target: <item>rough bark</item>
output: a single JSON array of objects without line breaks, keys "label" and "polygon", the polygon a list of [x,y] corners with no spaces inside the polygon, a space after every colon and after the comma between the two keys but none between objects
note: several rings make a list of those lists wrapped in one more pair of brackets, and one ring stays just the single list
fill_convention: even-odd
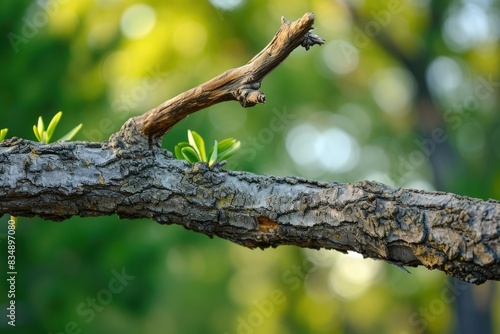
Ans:
[{"label": "rough bark", "polygon": [[379,183],[366,181],[352,184],[326,183],[292,177],[280,178],[224,170],[217,164],[212,170],[202,163],[192,165],[172,158],[170,153],[159,148],[145,149],[139,146],[123,149],[104,143],[66,142],[48,145],[15,138],[0,144],[0,214],[7,213],[18,216],[35,216],[58,221],[76,215],[84,217],[116,214],[123,218],[150,218],[162,224],[180,224],[186,228],[211,236],[215,235],[247,247],[274,247],[287,244],[301,247],[334,249],[344,252],[350,250],[358,252],[369,258],[382,259],[398,265],[412,266],[423,265],[430,269],[438,269],[468,282],[481,283],[488,279],[500,280],[500,226],[500,202],[479,200],[447,193],[391,188]]},{"label": "rough bark", "polygon": [[84,217],[116,214],[123,218],[150,218],[162,224],[177,224],[210,236],[216,235],[247,247],[273,247],[286,244],[302,247],[335,249],[344,252],[352,250],[371,258],[384,260],[402,266],[425,266],[431,269],[438,269],[463,280],[479,284],[489,279],[500,280],[500,225],[500,201],[485,201],[444,193],[391,188],[375,182],[362,182],[351,184],[325,183],[292,177],[280,178],[223,170],[218,163],[211,169],[202,163],[192,165],[175,159],[158,145],[162,135],[186,115],[216,103],[234,99],[245,107],[264,102],[264,95],[257,90],[263,77],[279,64],[296,47],[303,46],[307,49],[314,44],[322,44],[324,40],[310,33],[314,17],[309,13],[293,23],[282,20],[282,26],[270,44],[246,65],[229,71],[126,122],[119,132],[103,143],[65,142],[47,145],[15,138],[0,143],[0,213],[26,217],[35,216],[58,221],[77,215]]}]

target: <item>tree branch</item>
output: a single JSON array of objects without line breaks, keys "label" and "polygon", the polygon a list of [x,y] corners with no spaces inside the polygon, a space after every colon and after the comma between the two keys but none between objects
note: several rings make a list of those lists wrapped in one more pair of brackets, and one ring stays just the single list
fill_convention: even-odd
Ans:
[{"label": "tree branch", "polygon": [[282,16],[280,29],[268,45],[245,65],[237,68],[228,70],[218,76],[163,103],[142,115],[137,117],[136,123],[143,124],[143,128],[137,128],[142,133],[150,137],[161,137],[167,132],[178,122],[190,114],[218,103],[231,100],[238,100],[243,107],[251,107],[257,104],[265,104],[265,94],[259,91],[262,79],[275,68],[298,46],[303,46],[307,49],[316,44],[320,45],[324,43],[323,39],[311,33],[314,17],[313,13],[305,13],[303,17],[293,22],[288,22]]},{"label": "tree branch", "polygon": [[254,175],[249,173],[224,171],[218,163],[211,170],[203,162],[192,165],[175,159],[157,144],[163,134],[188,114],[222,101],[237,100],[245,107],[264,102],[264,96],[258,89],[264,76],[278,66],[295,47],[302,45],[307,49],[315,44],[322,44],[324,40],[310,33],[314,16],[307,14],[291,24],[282,19],[282,26],[268,46],[244,66],[225,72],[219,76],[162,104],[140,116],[128,120],[119,131],[104,143],[64,142],[47,145],[15,138],[0,143],[0,215],[33,216],[59,221],[75,215],[83,217],[116,214],[123,218],[150,218],[162,224],[180,224],[186,228],[211,236],[215,235],[250,248],[295,245],[302,247],[335,249],[344,252],[352,250],[371,258],[385,260],[394,264],[412,266],[422,265],[430,269],[438,269],[466,281],[478,284],[490,279],[500,280],[500,201],[485,201],[444,193],[391,188],[373,181],[348,184],[316,182],[293,177],[281,178]]},{"label": "tree branch", "polygon": [[407,189],[393,189],[375,182],[344,184],[310,181],[294,177],[280,178],[224,170],[217,164],[213,170],[200,163],[191,165],[184,161],[172,159],[168,153],[160,148],[145,149],[139,146],[122,150],[105,143],[65,142],[48,145],[14,138],[0,144],[0,213],[26,217],[35,216],[58,221],[75,215],[83,217],[116,214],[122,218],[150,218],[162,224],[179,224],[188,229],[211,236],[215,235],[250,248],[258,247],[263,248],[281,245],[296,245],[300,247],[336,249],[342,252],[352,250],[374,259],[382,259],[398,265],[413,266],[422,265],[430,269],[437,269],[466,281],[479,284],[488,279],[500,280],[500,202],[492,200],[486,201],[440,192],[430,192]]}]

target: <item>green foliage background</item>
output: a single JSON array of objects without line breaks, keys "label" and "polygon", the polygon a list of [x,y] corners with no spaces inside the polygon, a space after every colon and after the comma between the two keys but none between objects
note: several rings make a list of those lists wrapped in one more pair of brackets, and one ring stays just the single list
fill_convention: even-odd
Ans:
[{"label": "green foliage background", "polygon": [[[0,3],[0,88],[0,128],[9,127],[9,135],[34,139],[31,129],[40,115],[49,120],[59,109],[64,112],[56,138],[81,122],[85,125],[75,140],[102,141],[118,130],[127,118],[141,113],[227,69],[244,64],[267,44],[279,27],[281,14],[293,21],[307,11],[316,12],[316,33],[328,41],[325,46],[296,51],[262,82],[268,103],[247,110],[232,101],[189,116],[164,137],[164,147],[172,151],[175,143],[185,140],[186,129],[197,130],[209,143],[230,136],[242,141],[242,148],[228,167],[257,173],[304,176],[312,179],[352,182],[370,178],[395,186],[445,190],[485,199],[500,198],[499,35],[500,6],[495,2],[468,1],[418,2],[410,1],[348,2],[358,15],[353,15],[342,2],[320,0],[224,1],[146,1],[129,16],[124,14],[138,1],[127,0],[37,1],[18,0]],[[17,280],[16,284],[17,328],[0,323],[2,333],[400,333],[447,333],[457,328],[453,302],[461,289],[451,289],[446,275],[418,267],[409,275],[389,265],[330,252],[302,250],[290,246],[267,250],[248,250],[217,238],[213,240],[175,226],[162,226],[148,220],[125,221],[116,217],[74,218],[58,223],[20,217],[16,232]],[[493,297],[494,329],[500,333],[500,300],[492,282],[475,291],[478,306]],[[477,29],[460,31],[450,18],[462,10],[471,17],[481,9],[491,21],[478,20]],[[422,68],[411,68],[379,40],[381,36],[389,37],[398,53],[410,59],[423,58]],[[422,138],[436,127],[445,131],[445,141],[431,150]],[[475,99],[480,76],[497,84],[484,99]],[[109,294],[116,271],[134,277]],[[5,310],[7,286],[2,278],[0,302]],[[421,85],[427,77],[431,99],[426,100]],[[439,173],[434,159],[451,162]],[[8,216],[3,216],[1,233],[5,233]],[[155,22],[148,30],[150,12]],[[428,74],[432,62],[436,71]],[[6,257],[1,256],[2,272]],[[379,16],[389,10],[390,17]]]}]

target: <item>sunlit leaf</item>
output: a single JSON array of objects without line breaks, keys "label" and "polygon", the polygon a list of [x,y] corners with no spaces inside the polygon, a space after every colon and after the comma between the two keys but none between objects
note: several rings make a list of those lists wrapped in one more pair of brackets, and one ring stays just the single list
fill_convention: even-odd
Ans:
[{"label": "sunlit leaf", "polygon": [[42,142],[44,129],[44,125],[43,120],[41,116],[39,116],[38,120],[37,131],[38,129],[38,134],[37,138],[39,138],[39,141]]},{"label": "sunlit leaf", "polygon": [[213,148],[214,148],[212,153],[208,162],[208,166],[211,167],[217,160],[218,148],[218,144],[216,140],[215,141]]},{"label": "sunlit leaf", "polygon": [[37,140],[40,142],[42,142],[42,138],[39,133],[37,126],[38,125],[33,125],[33,131]]},{"label": "sunlit leaf", "polygon": [[241,141],[237,141],[233,143],[230,148],[226,149],[224,152],[220,153],[219,152],[218,161],[228,160],[227,159],[237,152],[241,145]]},{"label": "sunlit leaf", "polygon": [[74,128],[65,135],[56,141],[58,141],[71,140],[79,131],[81,129],[83,125],[80,123],[79,125]]},{"label": "sunlit leaf", "polygon": [[234,138],[227,138],[223,140],[218,144],[218,148],[219,154],[224,151],[230,148],[236,141]]},{"label": "sunlit leaf", "polygon": [[7,135],[8,129],[6,128],[2,129],[0,131],[0,142],[4,140],[5,136]]},{"label": "sunlit leaf", "polygon": [[[231,147],[236,141],[235,139],[231,138],[227,138],[218,143],[217,147],[218,153],[219,155]],[[210,150],[208,155],[211,156],[212,153],[214,148],[212,147]]]},{"label": "sunlit leaf", "polygon": [[195,163],[200,161],[197,152],[190,146],[188,146],[181,149],[181,153],[185,160],[186,160],[191,163]]},{"label": "sunlit leaf", "polygon": [[195,149],[198,154],[200,161],[206,162],[207,160],[204,141],[202,137],[197,133],[194,131],[188,130],[188,140],[191,146]]},{"label": "sunlit leaf", "polygon": [[53,133],[59,122],[62,116],[62,112],[60,111],[54,116],[50,122],[46,131],[46,142],[50,142],[50,140],[52,137]]}]

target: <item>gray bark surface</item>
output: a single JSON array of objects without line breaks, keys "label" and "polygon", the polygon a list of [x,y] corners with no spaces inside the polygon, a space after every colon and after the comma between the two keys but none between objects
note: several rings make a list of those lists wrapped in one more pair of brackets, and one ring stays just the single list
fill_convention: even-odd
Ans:
[{"label": "gray bark surface", "polygon": [[191,164],[171,158],[170,153],[160,148],[136,145],[124,149],[116,142],[93,143],[71,142],[44,144],[13,138],[0,144],[0,214],[30,217],[35,216],[58,221],[77,215],[82,217],[118,214],[121,218],[150,218],[161,224],[179,224],[188,229],[211,236],[215,235],[250,248],[261,248],[291,245],[302,247],[335,249],[344,252],[351,250],[370,258],[385,260],[398,265],[413,266],[422,265],[430,269],[438,269],[463,280],[479,284],[489,279],[500,280],[499,256],[500,252],[500,202],[492,200],[484,201],[448,193],[403,189],[394,189],[379,183],[367,181],[349,184],[319,182],[293,177],[280,178],[225,170],[219,165],[209,168],[203,163]]},{"label": "gray bark surface", "polygon": [[209,236],[215,235],[250,248],[295,245],[301,247],[335,249],[342,252],[355,251],[369,258],[384,260],[399,266],[424,266],[430,269],[437,269],[463,280],[478,284],[488,280],[500,280],[500,202],[494,200],[484,201],[442,192],[430,192],[407,189],[394,189],[379,183],[366,181],[348,184],[318,182],[294,177],[259,176],[244,172],[225,171],[219,163],[209,169],[205,163],[191,164],[173,159],[171,153],[161,149],[161,137],[179,121],[191,113],[223,101],[236,100],[244,107],[266,102],[264,94],[258,90],[262,79],[277,66],[298,46],[307,48],[323,44],[324,40],[310,32],[314,19],[313,13],[308,13],[292,23],[282,19],[282,25],[270,43],[244,66],[230,70],[203,84],[173,98],[142,115],[130,119],[108,141],[100,143],[68,142],[41,144],[26,140],[13,138],[0,143],[0,214],[30,217],[34,216],[60,221],[76,215],[83,217],[115,214],[123,218],[150,218],[161,224],[177,224]]}]

